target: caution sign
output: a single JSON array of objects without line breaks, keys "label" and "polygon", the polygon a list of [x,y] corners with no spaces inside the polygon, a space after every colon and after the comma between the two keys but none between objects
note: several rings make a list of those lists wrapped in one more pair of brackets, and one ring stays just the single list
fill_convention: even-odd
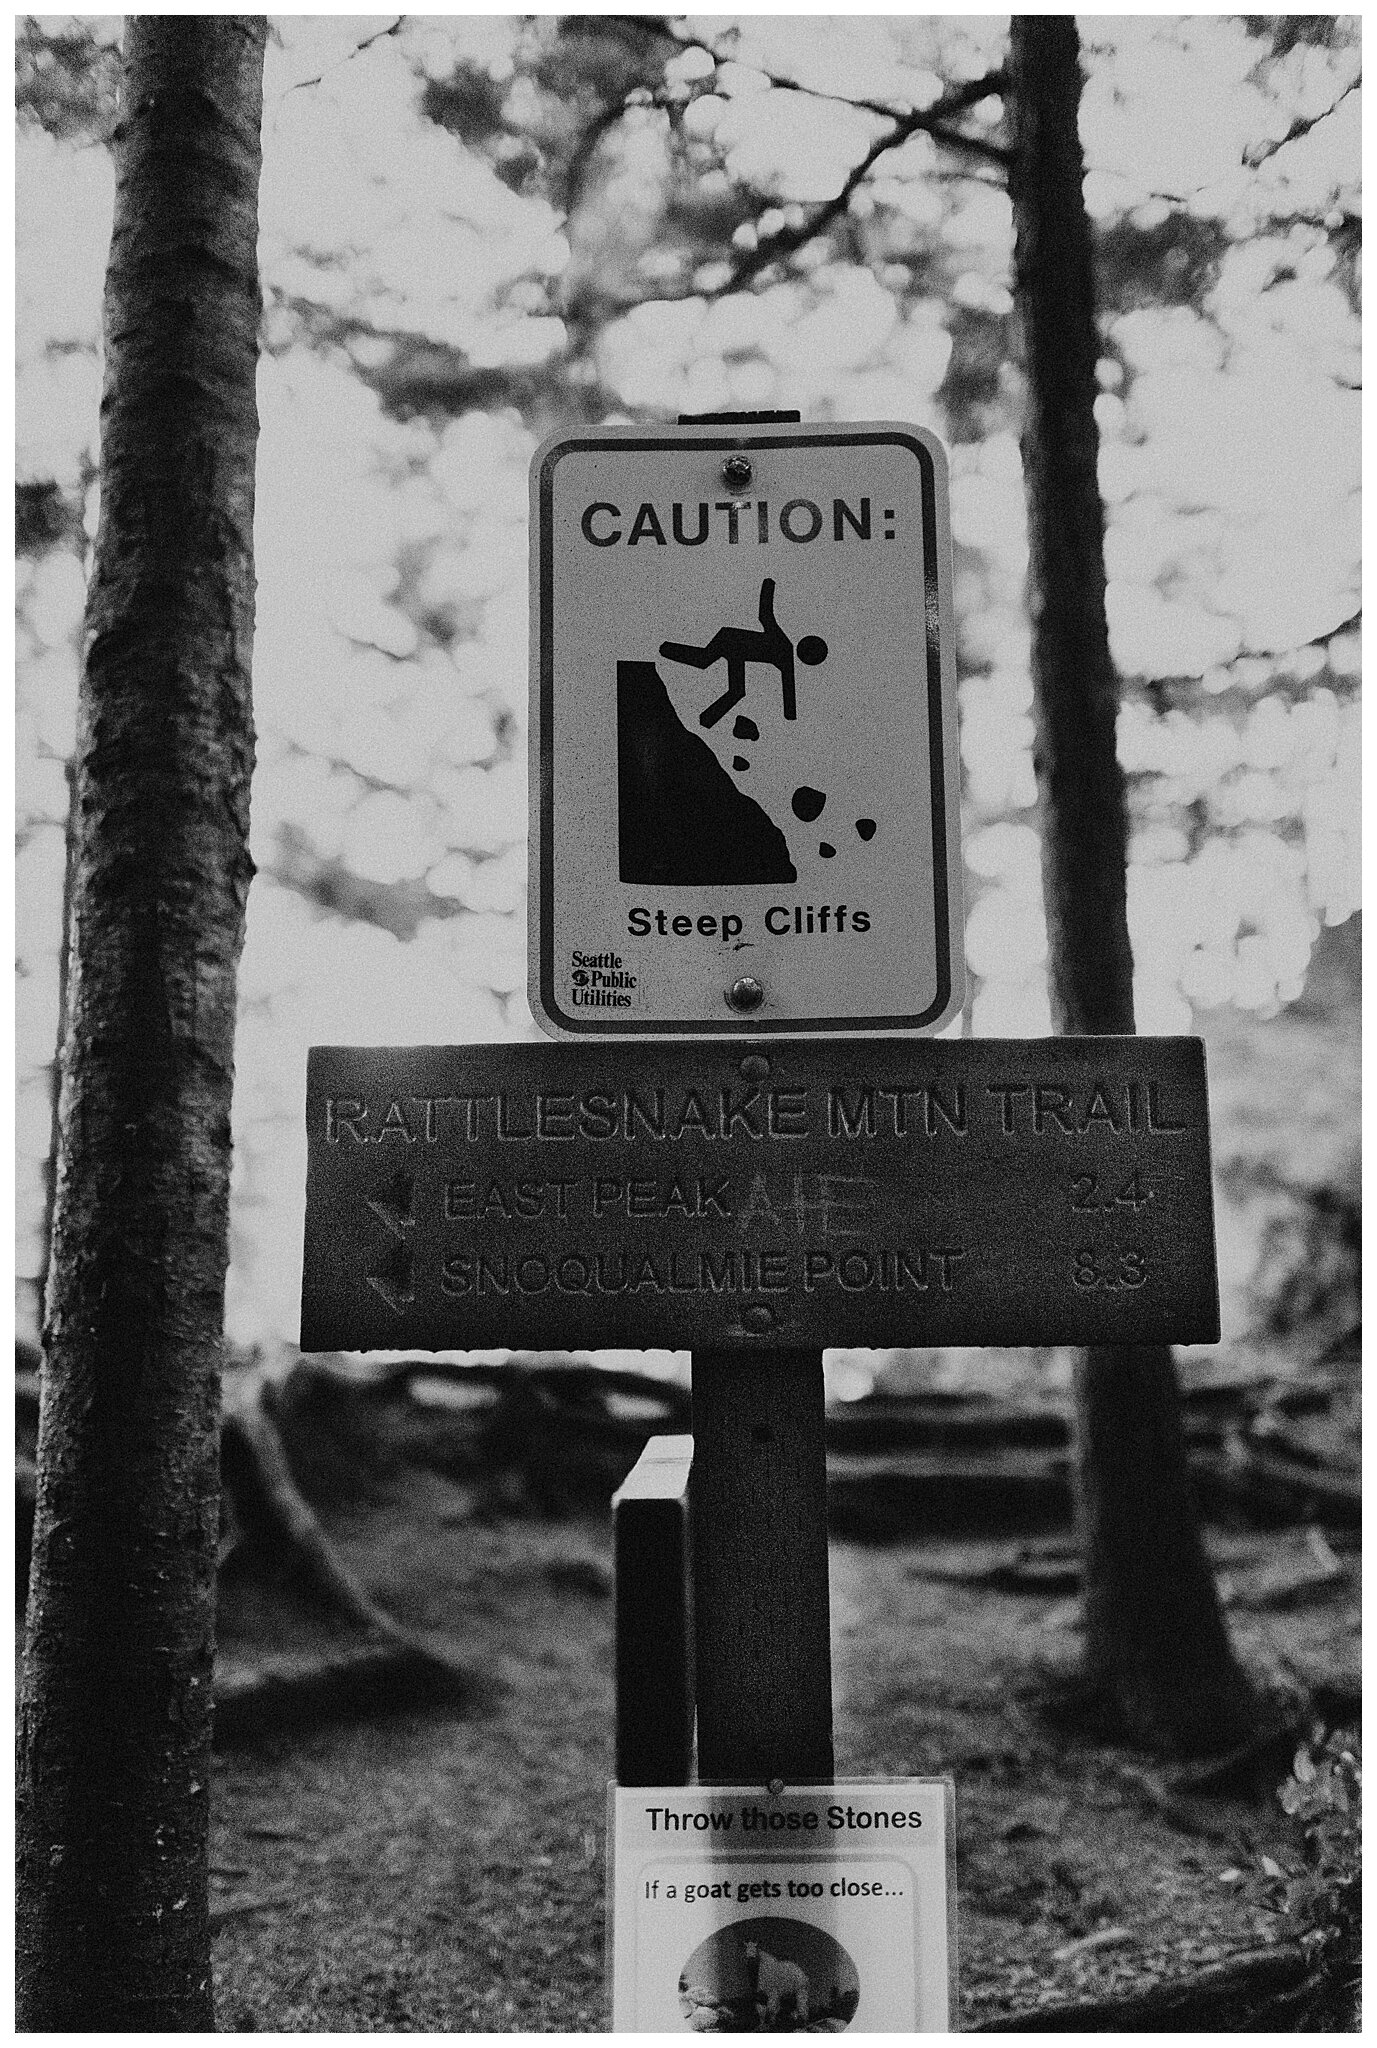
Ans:
[{"label": "caution sign", "polygon": [[556,1037],[938,1030],[963,995],[956,736],[945,457],[932,436],[905,424],[601,428],[547,441],[532,462],[531,1007]]}]

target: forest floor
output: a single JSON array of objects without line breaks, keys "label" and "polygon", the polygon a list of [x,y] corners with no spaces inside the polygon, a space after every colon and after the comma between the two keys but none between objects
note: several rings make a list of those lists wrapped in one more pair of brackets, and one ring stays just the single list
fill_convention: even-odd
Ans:
[{"label": "forest floor", "polygon": [[[412,1465],[321,1510],[334,1543],[381,1606],[411,1629],[442,1636],[476,1677],[467,1699],[279,1730],[219,1755],[211,1868],[218,2012],[222,2030],[585,2032],[608,2026],[603,1980],[605,1794],[613,1747],[610,1532],[607,1516],[543,1517]],[[960,2026],[968,2028],[1050,2001],[1118,1996],[1294,1934],[1279,1906],[1279,1874],[1300,1869],[1300,1833],[1276,1797],[1285,1762],[1248,1797],[1182,1796],[1142,1757],[1049,1720],[1047,1675],[1075,1658],[1076,1604],[1057,1573],[1067,1546],[1045,1537],[1044,1591],[1004,1591],[991,1567],[1010,1545],[932,1537],[872,1545],[837,1539],[831,1554],[838,1777],[952,1775],[956,1792]],[[1359,1560],[1344,1544],[1317,1583],[1314,1538],[1296,1526],[1209,1536],[1236,1643],[1252,1672],[1275,1687],[1303,1679],[1353,1701],[1358,1692]],[[332,1625],[282,1585],[230,1574],[221,1597],[221,1675],[328,1650]]]}]

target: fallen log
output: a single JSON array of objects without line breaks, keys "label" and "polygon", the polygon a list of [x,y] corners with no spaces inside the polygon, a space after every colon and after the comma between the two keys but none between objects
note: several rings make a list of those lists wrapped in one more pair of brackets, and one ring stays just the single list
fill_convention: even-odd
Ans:
[{"label": "fallen log", "polygon": [[332,1545],[291,1474],[286,1451],[270,1409],[272,1388],[263,1376],[252,1371],[227,1388],[227,1405],[223,1423],[222,1458],[225,1476],[233,1490],[240,1521],[258,1537],[267,1534],[326,1608],[384,1639],[397,1641],[405,1635],[376,1605]]},{"label": "fallen log", "polygon": [[867,1396],[853,1402],[833,1404],[826,1413],[826,1444],[829,1452],[888,1453],[906,1449],[957,1451],[1066,1448],[1070,1441],[1069,1414],[1060,1406],[1020,1404],[980,1395],[925,1393],[896,1398]]},{"label": "fallen log", "polygon": [[240,1554],[251,1540],[267,1544],[277,1566],[284,1564],[324,1609],[358,1631],[359,1645],[340,1656],[293,1667],[274,1667],[239,1678],[217,1678],[215,1736],[222,1744],[278,1726],[326,1714],[368,1712],[425,1699],[466,1700],[478,1690],[474,1676],[447,1646],[400,1625],[376,1603],[336,1549],[294,1479],[273,1413],[273,1383],[256,1368],[229,1382],[222,1434],[222,1462],[241,1533]]},{"label": "fallen log", "polygon": [[1050,2003],[983,2023],[972,2030],[1006,2032],[1107,2032],[1219,2030],[1256,2031],[1269,2026],[1269,2007],[1284,1997],[1290,2002],[1312,1976],[1318,1991],[1322,1974],[1301,1943],[1291,1942],[1238,1954],[1223,1962],[1122,1997]]},{"label": "fallen log", "polygon": [[891,1455],[829,1454],[827,1461],[828,1521],[835,1534],[883,1542],[912,1533],[943,1531],[994,1531],[1065,1525],[1071,1519],[1072,1501],[1069,1453],[1058,1451],[1011,1451],[977,1455],[912,1451]]},{"label": "fallen log", "polygon": [[908,1567],[910,1574],[944,1583],[964,1585],[977,1590],[1043,1598],[1078,1594],[1081,1582],[1079,1552],[1064,1540],[1036,1548],[1021,1544],[1010,1545],[1001,1555],[983,1562],[948,1564],[922,1558]]},{"label": "fallen log", "polygon": [[216,1748],[224,1749],[251,1743],[269,1734],[329,1720],[360,1718],[415,1707],[442,1704],[472,1704],[473,1686],[466,1676],[413,1647],[393,1642],[364,1646],[308,1662],[284,1663],[216,1676],[213,1733]]},{"label": "fallen log", "polygon": [[293,1900],[293,1894],[281,1892],[272,1894],[242,1895],[213,1902],[209,1909],[209,1924],[211,1932],[215,1933],[231,1919],[291,1904]]},{"label": "fallen log", "polygon": [[1279,1453],[1263,1450],[1242,1436],[1235,1436],[1222,1447],[1193,1447],[1190,1456],[1191,1473],[1202,1508],[1207,1512],[1220,1507],[1240,1509],[1270,1522],[1315,1521],[1329,1527],[1356,1527],[1361,1522],[1361,1481],[1336,1467],[1325,1471]]}]

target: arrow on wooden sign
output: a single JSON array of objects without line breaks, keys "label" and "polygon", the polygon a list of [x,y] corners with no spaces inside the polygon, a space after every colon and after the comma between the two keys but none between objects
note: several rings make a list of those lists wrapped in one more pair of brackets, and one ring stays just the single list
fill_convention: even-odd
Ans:
[{"label": "arrow on wooden sign", "polygon": [[404,1240],[404,1233],[413,1227],[415,1222],[414,1205],[415,1182],[413,1177],[401,1170],[374,1195],[368,1196],[368,1206],[392,1234]]},{"label": "arrow on wooden sign", "polygon": [[[401,1315],[411,1306],[415,1299],[413,1254],[406,1246],[399,1246],[389,1251],[379,1270],[366,1275],[367,1283],[382,1299],[394,1314]],[[369,1207],[377,1207],[371,1201]]]}]

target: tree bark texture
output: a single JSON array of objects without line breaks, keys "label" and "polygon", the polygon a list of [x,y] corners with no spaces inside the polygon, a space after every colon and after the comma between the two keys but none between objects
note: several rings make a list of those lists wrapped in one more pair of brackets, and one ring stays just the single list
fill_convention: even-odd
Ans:
[{"label": "tree bark texture", "polygon": [[207,1885],[219,1416],[236,973],[252,866],[248,852],[258,280],[256,249],[264,20],[237,16],[133,16],[126,27],[113,232],[106,286],[100,525],[86,615],[76,774],[67,1028],[62,1053],[59,1163],[46,1308],[36,1516],[19,1717],[17,2009],[24,2030],[205,2031],[213,2025]]},{"label": "tree bark texture", "polygon": [[1028,512],[1036,771],[1043,819],[1042,860],[1054,1022],[1063,1034],[1133,1032],[1133,968],[1126,913],[1127,818],[1124,780],[1116,752],[1118,685],[1108,641],[1103,512],[1098,480],[1097,337],[1090,231],[1082,194],[1083,165],[1077,123],[1081,86],[1078,37],[1072,17],[1013,18],[1007,100],[1012,150],[1010,184],[1015,230],[1015,295],[1023,343],[1026,389],[1021,448]]},{"label": "tree bark texture", "polygon": [[[1116,744],[1118,682],[1109,647],[1095,400],[1098,347],[1090,228],[1082,193],[1079,40],[1072,16],[1013,17],[1006,98],[1011,148],[1010,187],[1014,220],[1014,295],[1022,331],[1026,392],[1021,448],[1028,512],[1035,739],[1051,996],[1055,1027],[1064,1034],[1133,1032],[1133,965],[1126,910],[1127,808]],[[1094,1348],[1081,1354],[1076,1374],[1077,1489],[1084,1557],[1087,1677],[1116,1707],[1130,1735],[1154,1747],[1183,1753],[1225,1747],[1252,1725],[1251,1693],[1233,1656],[1201,1543],[1190,1487],[1173,1361],[1166,1346]]]}]

